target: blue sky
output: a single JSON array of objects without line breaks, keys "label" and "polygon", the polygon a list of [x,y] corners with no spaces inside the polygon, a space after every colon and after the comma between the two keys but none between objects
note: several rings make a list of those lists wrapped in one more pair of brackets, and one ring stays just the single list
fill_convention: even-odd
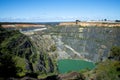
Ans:
[{"label": "blue sky", "polygon": [[73,21],[77,19],[82,20],[100,20],[106,18],[110,20],[120,19],[120,0],[0,0],[0,21],[13,22],[11,21],[16,22],[14,21],[19,22],[19,21],[26,22],[44,22],[61,21]]}]

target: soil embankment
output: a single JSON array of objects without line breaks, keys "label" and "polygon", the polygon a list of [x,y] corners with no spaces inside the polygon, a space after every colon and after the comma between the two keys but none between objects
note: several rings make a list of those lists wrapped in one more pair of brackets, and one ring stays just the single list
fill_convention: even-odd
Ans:
[{"label": "soil embankment", "polygon": [[62,26],[73,25],[79,25],[84,27],[89,26],[95,26],[102,27],[100,26],[105,27],[117,27],[115,26],[120,27],[120,23],[118,22],[76,22],[78,23],[74,22],[63,22],[58,25]]},{"label": "soil embankment", "polygon": [[38,24],[26,23],[3,23],[0,25],[4,28],[19,28],[32,27],[45,27],[45,25],[43,24]]}]

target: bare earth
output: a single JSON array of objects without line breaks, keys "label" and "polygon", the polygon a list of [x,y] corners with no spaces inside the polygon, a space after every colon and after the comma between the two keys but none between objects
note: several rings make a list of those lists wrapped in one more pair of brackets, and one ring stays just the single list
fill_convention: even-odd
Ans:
[{"label": "bare earth", "polygon": [[115,26],[120,27],[120,22],[79,22],[76,24],[76,22],[63,22],[58,25],[63,26],[67,25],[65,26],[69,25],[79,25],[84,27],[89,26],[87,27],[91,26],[93,26],[102,27],[100,26],[107,27],[117,27]]}]

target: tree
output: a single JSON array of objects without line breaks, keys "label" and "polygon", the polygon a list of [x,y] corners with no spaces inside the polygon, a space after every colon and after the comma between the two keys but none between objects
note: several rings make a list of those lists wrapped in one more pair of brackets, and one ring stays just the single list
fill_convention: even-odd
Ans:
[{"label": "tree", "polygon": [[77,20],[76,20],[76,24],[79,24],[77,23],[81,21]]},{"label": "tree", "polygon": [[115,20],[115,22],[120,22],[120,20]]},{"label": "tree", "polygon": [[107,21],[107,19],[104,19],[104,21]]}]

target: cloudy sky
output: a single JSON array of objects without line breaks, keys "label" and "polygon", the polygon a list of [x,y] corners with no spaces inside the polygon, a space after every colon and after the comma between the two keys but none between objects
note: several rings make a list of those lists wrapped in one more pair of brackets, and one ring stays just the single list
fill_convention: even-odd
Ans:
[{"label": "cloudy sky", "polygon": [[111,20],[120,19],[120,0],[0,0],[0,21],[3,22],[37,22],[47,22],[64,21],[75,21],[76,19],[83,20],[97,20],[106,19],[104,18]]}]

